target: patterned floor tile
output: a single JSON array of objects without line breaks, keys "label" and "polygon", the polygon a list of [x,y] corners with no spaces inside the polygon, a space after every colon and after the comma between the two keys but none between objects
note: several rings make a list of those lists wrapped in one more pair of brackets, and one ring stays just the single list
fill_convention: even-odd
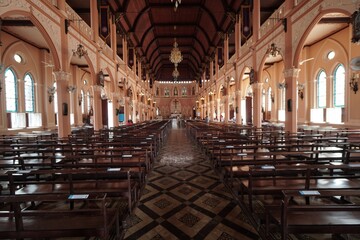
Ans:
[{"label": "patterned floor tile", "polygon": [[170,223],[174,226],[175,226],[183,232],[188,236],[192,238],[193,237],[208,223],[211,221],[211,218],[200,212],[190,207],[185,207],[185,208],[172,216],[167,220]]},{"label": "patterned floor tile", "polygon": [[139,204],[132,217],[128,219],[130,228],[126,232],[125,240],[165,239],[167,240],[178,239],[184,240],[199,239],[259,239],[253,228],[243,216],[240,207],[232,201],[232,195],[213,170],[211,164],[198,147],[186,135],[185,128],[175,128],[170,131],[164,145],[156,159],[153,170],[148,176],[148,180]]},{"label": "patterned floor tile", "polygon": [[220,224],[203,239],[205,240],[248,240],[253,239],[237,231],[222,224]]},{"label": "patterned floor tile", "polygon": [[180,204],[180,202],[173,198],[165,194],[162,194],[162,195],[149,201],[144,203],[143,205],[144,205],[150,209],[155,212],[160,216],[162,216],[166,214],[166,213],[179,206]]},{"label": "patterned floor tile", "polygon": [[172,177],[174,177],[180,180],[183,180],[184,181],[195,176],[196,174],[190,171],[189,171],[181,170],[183,171],[179,171],[172,174]]},{"label": "patterned floor tile", "polygon": [[183,184],[173,189],[172,190],[171,192],[177,196],[185,200],[189,200],[190,199],[196,195],[200,192],[201,192],[201,190],[197,188],[187,184]]},{"label": "patterned floor tile", "polygon": [[213,213],[217,214],[227,206],[230,202],[230,201],[212,194],[208,193],[205,194],[197,199],[194,203],[195,204]]}]

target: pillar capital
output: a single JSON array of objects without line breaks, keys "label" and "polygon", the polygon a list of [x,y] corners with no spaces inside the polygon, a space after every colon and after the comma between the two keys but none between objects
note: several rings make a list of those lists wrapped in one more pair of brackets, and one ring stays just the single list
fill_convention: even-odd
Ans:
[{"label": "pillar capital", "polygon": [[68,81],[70,77],[71,74],[62,70],[58,71],[56,71],[54,72],[56,80],[57,81]]},{"label": "pillar capital", "polygon": [[254,90],[258,89],[262,89],[260,88],[264,85],[263,84],[262,82],[257,82],[252,84]]},{"label": "pillar capital", "polygon": [[299,76],[300,69],[298,68],[288,68],[290,69],[285,69],[283,73],[284,73],[284,77],[287,78],[291,78],[289,77],[296,78]]}]

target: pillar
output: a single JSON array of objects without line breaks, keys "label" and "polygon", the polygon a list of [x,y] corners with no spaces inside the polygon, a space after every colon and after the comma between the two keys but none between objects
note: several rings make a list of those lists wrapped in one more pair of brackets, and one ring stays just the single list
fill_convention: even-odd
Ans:
[{"label": "pillar", "polygon": [[263,83],[262,83],[257,82],[253,84],[253,105],[253,125],[258,128],[261,128],[261,122],[262,118],[261,105],[262,87]]},{"label": "pillar", "polygon": [[297,100],[298,102],[297,93],[297,82],[300,70],[301,69],[295,68],[284,69],[284,74],[286,86],[285,103],[285,130],[293,133],[297,132]]},{"label": "pillar", "polygon": [[225,114],[224,118],[224,122],[227,123],[229,122],[229,97],[231,96],[227,95],[223,97],[225,98],[224,105],[224,112]]},{"label": "pillar", "polygon": [[220,120],[221,113],[220,106],[221,99],[216,99],[216,103],[217,103],[216,107],[217,111],[216,109],[217,113],[217,118],[219,122]]},{"label": "pillar", "polygon": [[102,118],[102,104],[101,95],[102,87],[98,85],[94,85],[93,88],[93,126],[95,131],[98,130],[99,130],[103,127]]},{"label": "pillar", "polygon": [[234,105],[236,105],[235,109],[236,119],[236,124],[242,125],[240,124],[242,124],[241,117],[241,90],[239,90],[235,92],[235,98],[236,104]]},{"label": "pillar", "polygon": [[[132,103],[133,103],[132,118],[133,123],[136,123],[137,121],[136,116],[136,112],[138,111],[137,107],[138,108],[137,100],[133,100]],[[139,111],[138,114],[140,114]]]},{"label": "pillar", "polygon": [[70,74],[67,72],[61,70],[59,71],[54,72],[57,85],[57,90],[56,88],[57,93],[58,115],[58,134],[59,138],[64,138],[69,136],[71,132],[70,119],[70,98],[68,90],[67,91],[69,76],[70,78]]}]

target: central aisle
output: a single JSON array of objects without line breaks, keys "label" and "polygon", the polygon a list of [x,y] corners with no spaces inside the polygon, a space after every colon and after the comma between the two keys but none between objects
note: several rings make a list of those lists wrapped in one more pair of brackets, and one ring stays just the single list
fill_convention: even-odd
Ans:
[{"label": "central aisle", "polygon": [[238,205],[211,167],[210,163],[196,145],[186,134],[186,129],[178,127],[174,120],[167,139],[156,160],[154,168],[149,175],[148,181],[138,206],[134,212],[126,221],[129,228],[126,232],[125,239],[198,239],[218,239],[222,240],[241,239],[259,239],[257,232],[250,224]]}]

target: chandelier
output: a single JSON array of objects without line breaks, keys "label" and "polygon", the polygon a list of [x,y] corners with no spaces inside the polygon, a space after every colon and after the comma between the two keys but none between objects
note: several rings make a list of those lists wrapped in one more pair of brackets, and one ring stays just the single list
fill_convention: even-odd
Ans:
[{"label": "chandelier", "polygon": [[177,67],[177,64],[181,62],[183,59],[183,57],[180,50],[179,51],[178,45],[176,41],[176,38],[174,38],[173,50],[172,48],[171,53],[171,55],[170,53],[169,59],[174,65],[175,63],[175,67]]},{"label": "chandelier", "polygon": [[178,72],[177,67],[175,67],[172,73],[172,77],[173,77],[176,82],[177,80],[180,75],[179,70]]},{"label": "chandelier", "polygon": [[270,47],[267,51],[267,53],[270,55],[268,56],[276,57],[279,53],[280,55],[280,48],[279,48],[274,44],[276,43],[272,43],[270,46]]},{"label": "chandelier", "polygon": [[73,56],[78,56],[80,58],[87,55],[87,51],[82,44],[78,44],[77,48],[75,51],[73,48],[72,52],[73,50]]},{"label": "chandelier", "polygon": [[174,0],[176,1],[172,0],[171,1],[171,2],[175,2],[174,12],[175,11],[176,11],[179,5],[180,3],[181,5],[181,0]]}]

